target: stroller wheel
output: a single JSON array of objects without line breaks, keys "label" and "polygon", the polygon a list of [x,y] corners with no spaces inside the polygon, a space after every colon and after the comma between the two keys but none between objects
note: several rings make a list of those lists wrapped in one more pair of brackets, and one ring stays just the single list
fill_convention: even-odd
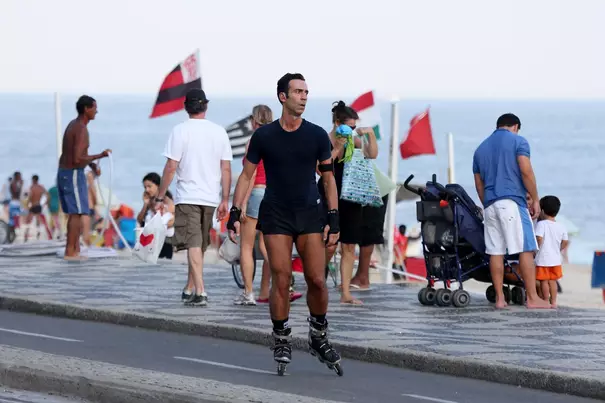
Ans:
[{"label": "stroller wheel", "polygon": [[429,287],[424,288],[427,290],[425,294],[426,305],[434,305],[436,301],[436,292],[433,288]]},{"label": "stroller wheel", "polygon": [[426,296],[427,288],[422,288],[418,293],[418,301],[423,305],[427,305]]},{"label": "stroller wheel", "polygon": [[436,295],[435,297],[437,305],[444,307],[450,305],[452,301],[452,294],[451,290],[445,289],[440,289],[436,291]]},{"label": "stroller wheel", "polygon": [[[425,287],[420,290],[418,294],[418,299],[421,304],[426,306],[434,304],[435,300],[434,296],[435,294],[434,290],[428,287]],[[430,301],[427,297],[428,294],[432,294],[430,296]]]},{"label": "stroller wheel", "polygon": [[486,296],[487,300],[491,303],[495,303],[496,301],[496,296],[495,287],[492,285],[491,285],[487,288],[486,292]]},{"label": "stroller wheel", "polygon": [[507,304],[511,302],[512,298],[511,294],[511,290],[510,287],[504,286],[503,287],[503,291],[505,300]]},{"label": "stroller wheel", "polygon": [[455,307],[459,307],[462,308],[467,307],[470,303],[470,295],[466,290],[462,290],[461,289],[454,291],[452,295],[452,302]]},{"label": "stroller wheel", "polygon": [[526,301],[526,292],[524,288],[516,286],[511,291],[511,299],[514,304],[520,305],[524,305]]}]

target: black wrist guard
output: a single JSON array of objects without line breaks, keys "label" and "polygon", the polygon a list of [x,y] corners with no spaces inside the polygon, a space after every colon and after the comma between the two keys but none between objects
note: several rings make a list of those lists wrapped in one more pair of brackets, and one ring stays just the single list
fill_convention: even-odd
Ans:
[{"label": "black wrist guard", "polygon": [[238,208],[234,206],[230,209],[230,213],[228,221],[226,226],[228,230],[232,230],[235,231],[235,226],[233,225],[237,222],[240,222],[241,213],[241,209]]},{"label": "black wrist guard", "polygon": [[329,229],[328,233],[331,234],[339,233],[340,231],[339,218],[339,212],[336,208],[327,212],[327,224],[329,225]]}]

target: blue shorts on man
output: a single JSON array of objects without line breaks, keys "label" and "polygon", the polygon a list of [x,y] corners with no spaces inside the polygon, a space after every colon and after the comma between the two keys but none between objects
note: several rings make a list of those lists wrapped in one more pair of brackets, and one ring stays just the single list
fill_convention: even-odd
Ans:
[{"label": "blue shorts on man", "polygon": [[66,214],[89,215],[88,192],[86,177],[83,168],[67,169],[59,168],[57,176],[57,186],[62,210]]}]

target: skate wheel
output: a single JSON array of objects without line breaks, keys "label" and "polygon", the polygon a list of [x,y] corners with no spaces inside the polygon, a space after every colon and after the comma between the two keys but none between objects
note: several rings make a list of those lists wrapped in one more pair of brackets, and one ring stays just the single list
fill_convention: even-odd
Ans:
[{"label": "skate wheel", "polygon": [[278,376],[283,376],[285,375],[286,367],[287,364],[283,363],[278,363],[277,368],[277,372]]},{"label": "skate wheel", "polygon": [[338,364],[333,365],[333,369],[337,374],[339,376],[343,376],[343,371],[342,367],[339,362]]}]

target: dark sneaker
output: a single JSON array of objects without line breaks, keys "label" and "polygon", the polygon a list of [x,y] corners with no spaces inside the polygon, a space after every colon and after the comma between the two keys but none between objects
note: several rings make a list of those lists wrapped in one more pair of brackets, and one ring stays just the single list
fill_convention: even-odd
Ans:
[{"label": "dark sneaker", "polygon": [[207,294],[205,293],[200,294],[202,295],[196,295],[189,301],[185,303],[186,305],[203,307],[207,306],[208,300]]},{"label": "dark sneaker", "polygon": [[192,300],[194,296],[192,292],[188,293],[184,291],[183,290],[181,297],[182,302],[186,303],[191,301]]}]

